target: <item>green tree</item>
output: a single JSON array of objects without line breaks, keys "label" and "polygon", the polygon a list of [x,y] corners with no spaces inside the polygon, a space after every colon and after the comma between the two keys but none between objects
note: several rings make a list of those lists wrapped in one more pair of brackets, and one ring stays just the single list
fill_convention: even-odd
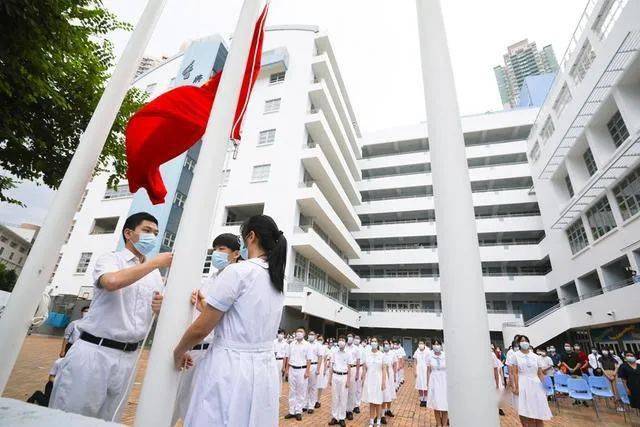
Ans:
[{"label": "green tree", "polygon": [[17,280],[17,275],[14,270],[8,270],[4,264],[0,263],[0,291],[12,292],[13,289]]},{"label": "green tree", "polygon": [[[113,31],[131,29],[130,25],[120,21],[115,15],[104,8],[101,0],[0,0],[0,26],[2,33],[0,40],[0,202],[21,203],[7,196],[7,190],[14,187],[17,180],[30,180],[43,183],[51,188],[57,188],[77,147],[80,135],[84,131],[99,100],[114,63],[113,46],[106,37]],[[97,171],[112,170],[110,185],[114,185],[127,172],[123,134],[128,118],[143,105],[145,95],[140,91],[131,89],[126,97],[99,159]]]}]

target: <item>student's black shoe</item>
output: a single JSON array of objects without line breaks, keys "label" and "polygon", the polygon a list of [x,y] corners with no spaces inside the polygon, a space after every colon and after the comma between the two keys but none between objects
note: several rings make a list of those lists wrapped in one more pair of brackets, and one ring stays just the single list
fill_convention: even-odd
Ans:
[{"label": "student's black shoe", "polygon": [[307,408],[303,408],[302,411],[303,412],[307,413],[306,412],[308,411]]},{"label": "student's black shoe", "polygon": [[589,407],[588,403],[586,402],[588,401],[582,401],[582,403],[585,407]]},{"label": "student's black shoe", "polygon": [[295,415],[294,414],[290,414],[290,413],[286,415],[285,414],[284,419],[290,419],[295,418]]},{"label": "student's black shoe", "polygon": [[313,414],[314,412],[314,410],[312,409],[308,409],[307,412],[309,414]]},{"label": "student's black shoe", "polygon": [[426,401],[421,401],[420,403],[420,407],[426,407],[427,405],[426,406]]},{"label": "student's black shoe", "polygon": [[355,414],[359,414],[360,413],[360,409],[359,407],[355,407],[353,411]]},{"label": "student's black shoe", "polygon": [[339,424],[341,427],[345,427],[346,425],[346,424],[345,420],[341,420],[340,419]]},{"label": "student's black shoe", "polygon": [[353,413],[351,412],[347,412],[346,415],[347,420],[353,420]]},{"label": "student's black shoe", "polygon": [[298,421],[302,421],[302,414],[296,414],[296,420]]},{"label": "student's black shoe", "polygon": [[391,410],[387,410],[386,415],[393,418],[394,417],[396,416],[392,413],[392,411]]},{"label": "student's black shoe", "polygon": [[499,409],[499,415],[501,416],[505,416],[505,412],[501,409]]},{"label": "student's black shoe", "polygon": [[572,405],[576,406],[574,405],[579,405],[579,402],[576,400],[574,400],[572,404]]},{"label": "student's black shoe", "polygon": [[317,409],[321,408],[321,404],[320,402],[316,402],[314,406],[315,409]]},{"label": "student's black shoe", "polygon": [[340,423],[334,418],[333,418],[329,421],[328,425],[337,425]]},{"label": "student's black shoe", "polygon": [[387,423],[386,419],[383,415],[381,418],[381,424],[382,424],[386,425]]}]

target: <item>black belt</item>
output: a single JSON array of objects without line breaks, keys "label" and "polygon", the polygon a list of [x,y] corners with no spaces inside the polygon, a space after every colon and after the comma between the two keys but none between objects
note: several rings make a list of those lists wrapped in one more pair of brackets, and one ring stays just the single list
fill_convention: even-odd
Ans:
[{"label": "black belt", "polygon": [[81,332],[80,339],[91,343],[100,346],[106,347],[123,351],[128,352],[136,351],[140,344],[140,342],[130,343],[126,343],[113,340],[105,338],[98,337],[91,334],[87,332]]},{"label": "black belt", "polygon": [[200,343],[202,344],[198,344],[193,347],[192,346],[192,350],[205,350],[209,348],[210,344],[208,343]]},{"label": "black belt", "polygon": [[355,368],[359,365],[354,365],[356,364],[352,365],[349,365],[350,368]]},{"label": "black belt", "polygon": [[310,365],[316,365],[319,363],[317,362],[310,362]]},{"label": "black belt", "polygon": [[289,365],[290,368],[297,369],[304,369],[307,367],[305,366],[297,366]]},{"label": "black belt", "polygon": [[333,371],[333,374],[340,375],[347,375],[347,372],[341,372]]},{"label": "black belt", "polygon": [[276,357],[276,360],[282,360],[285,358],[283,357]]}]

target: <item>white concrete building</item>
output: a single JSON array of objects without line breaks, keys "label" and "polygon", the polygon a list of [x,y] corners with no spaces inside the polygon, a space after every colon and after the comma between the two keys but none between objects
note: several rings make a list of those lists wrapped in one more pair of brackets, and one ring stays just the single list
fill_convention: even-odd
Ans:
[{"label": "white concrete building", "polygon": [[35,237],[40,227],[32,224],[22,224],[18,226],[6,224],[0,224],[0,262],[4,265],[7,270],[13,270],[19,275],[21,271]]},{"label": "white concrete building", "polygon": [[554,269],[547,275],[548,290],[557,292],[558,304],[521,325],[507,325],[504,332],[507,339],[519,331],[527,334],[535,346],[568,331],[567,338],[589,345],[610,345],[640,350],[640,327],[637,322],[640,317],[640,286],[634,276],[640,267],[640,128],[640,2],[617,0],[591,0],[588,4],[560,66],[560,70],[545,103],[541,108],[528,141],[528,151],[534,183],[547,236],[545,242]]}]

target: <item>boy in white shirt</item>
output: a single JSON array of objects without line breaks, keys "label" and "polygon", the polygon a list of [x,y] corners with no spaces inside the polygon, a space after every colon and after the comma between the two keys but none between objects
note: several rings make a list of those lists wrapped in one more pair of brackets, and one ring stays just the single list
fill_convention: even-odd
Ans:
[{"label": "boy in white shirt", "polygon": [[331,356],[331,365],[328,383],[332,390],[332,418],[328,424],[331,425],[339,425],[344,427],[346,424],[345,420],[347,413],[347,394],[350,383],[351,370],[349,367],[351,356],[345,349],[346,345],[345,337],[341,335],[338,339],[338,346]]},{"label": "boy in white shirt", "polygon": [[286,419],[296,418],[298,421],[302,420],[302,412],[306,400],[308,384],[311,369],[312,349],[310,344],[304,339],[305,333],[305,329],[301,327],[296,330],[295,339],[291,342],[288,353],[289,355],[287,361],[289,388],[289,413],[283,417]]}]

